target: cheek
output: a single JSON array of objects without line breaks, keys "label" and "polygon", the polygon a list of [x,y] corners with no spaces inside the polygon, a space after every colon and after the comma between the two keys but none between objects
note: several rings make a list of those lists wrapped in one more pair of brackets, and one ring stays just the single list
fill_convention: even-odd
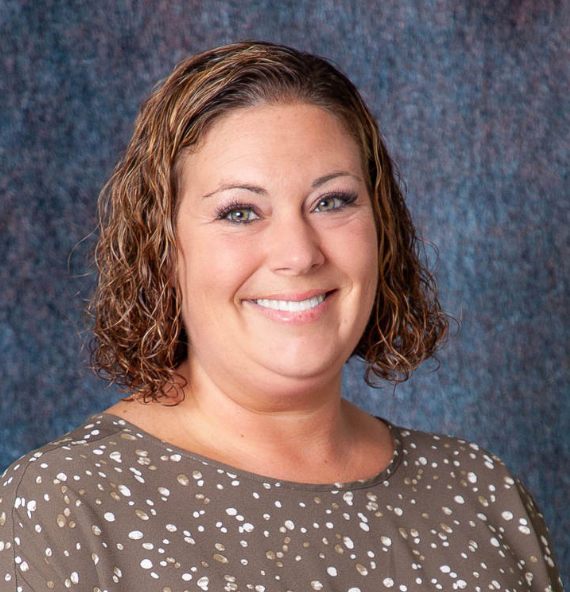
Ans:
[{"label": "cheek", "polygon": [[343,262],[343,267],[361,281],[364,289],[372,289],[375,293],[378,275],[378,248],[376,228],[373,221],[372,216],[360,220],[356,223],[351,225],[349,232],[344,233],[342,240],[336,241],[336,249]]},{"label": "cheek", "polygon": [[354,263],[355,268],[358,269],[359,278],[361,283],[360,306],[360,315],[364,323],[367,322],[373,307],[377,290],[379,272],[378,267],[379,263],[376,230],[375,226],[371,225],[362,234],[359,241],[355,236],[353,249],[359,252]]},{"label": "cheek", "polygon": [[360,261],[360,268],[363,280],[363,309],[367,311],[367,315],[372,307],[376,295],[378,280],[378,257],[376,241],[368,246]]},{"label": "cheek", "polygon": [[194,232],[191,240],[181,240],[178,258],[179,271],[178,278],[187,304],[198,301],[233,300],[239,288],[253,272],[255,262],[251,253],[256,251],[251,249],[248,241],[231,239],[225,236]]}]

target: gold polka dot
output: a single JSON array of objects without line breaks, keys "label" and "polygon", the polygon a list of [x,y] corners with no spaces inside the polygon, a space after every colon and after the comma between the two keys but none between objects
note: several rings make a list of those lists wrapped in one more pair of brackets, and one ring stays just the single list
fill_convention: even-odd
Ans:
[{"label": "gold polka dot", "polygon": [[184,486],[188,486],[190,482],[187,476],[183,474],[179,474],[177,477],[177,482]]},{"label": "gold polka dot", "polygon": [[368,571],[366,567],[359,563],[357,563],[356,566],[357,571],[362,575],[364,576],[368,575]]},{"label": "gold polka dot", "polygon": [[141,510],[137,509],[135,511],[136,516],[142,520],[148,520],[149,518],[148,514],[147,513]]}]

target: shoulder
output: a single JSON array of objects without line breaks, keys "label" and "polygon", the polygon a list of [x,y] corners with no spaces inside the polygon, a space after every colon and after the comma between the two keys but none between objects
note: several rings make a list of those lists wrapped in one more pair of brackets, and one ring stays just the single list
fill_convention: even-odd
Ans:
[{"label": "shoulder", "polygon": [[[92,484],[96,484],[100,491],[103,487],[103,483],[116,483],[138,474],[137,466],[145,466],[149,464],[153,442],[121,419],[107,414],[99,414],[91,417],[71,432],[23,456],[6,469],[0,478],[0,505],[5,512],[12,499],[14,508],[19,509],[24,505],[37,511],[40,497],[47,502],[51,495],[73,490],[81,493]],[[145,444],[141,444],[144,438]]]},{"label": "shoulder", "polygon": [[562,590],[549,532],[542,516],[532,496],[499,457],[475,443],[456,437],[391,426],[400,454],[400,464],[396,473],[399,487],[411,489],[418,494],[418,505],[424,505],[426,513],[437,511],[440,516],[467,525],[473,530],[484,524],[483,532],[489,545],[502,552],[505,557],[510,553],[525,559],[527,566],[526,579],[547,582],[551,589],[545,583],[545,589]]},{"label": "shoulder", "polygon": [[109,445],[120,448],[126,438],[135,439],[133,435],[124,432],[124,428],[110,416],[100,415],[89,418],[86,422],[67,434],[23,456],[6,469],[0,479],[0,489],[4,503],[7,496],[18,497],[19,493],[45,492],[46,487],[65,483],[79,471],[95,467],[97,457],[102,457]]},{"label": "shoulder", "polygon": [[[93,559],[81,550],[80,533],[89,530],[95,535],[102,529],[92,517],[98,502],[113,494],[111,482],[121,483],[121,455],[132,453],[136,458],[136,444],[137,436],[121,425],[121,420],[105,415],[92,417],[73,431],[24,456],[7,468],[0,478],[0,581],[10,582],[14,589],[30,590],[72,585],[81,570],[85,572],[94,567]],[[136,474],[130,470],[128,477],[136,478]],[[56,557],[59,546],[63,551]]]},{"label": "shoulder", "polygon": [[401,442],[403,455],[403,460],[416,465],[422,465],[433,469],[437,468],[454,472],[465,476],[469,482],[474,483],[479,479],[479,473],[483,476],[496,475],[504,479],[507,485],[514,486],[514,478],[505,464],[498,456],[475,443],[461,438],[443,434],[433,433],[405,428],[393,428],[394,432]]},{"label": "shoulder", "polygon": [[400,467],[402,475],[419,477],[418,486],[427,495],[431,492],[442,495],[459,505],[471,503],[482,512],[487,513],[499,512],[500,507],[503,515],[507,515],[505,506],[520,504],[523,487],[503,461],[496,455],[475,443],[458,437],[404,428],[392,427],[401,454]]}]

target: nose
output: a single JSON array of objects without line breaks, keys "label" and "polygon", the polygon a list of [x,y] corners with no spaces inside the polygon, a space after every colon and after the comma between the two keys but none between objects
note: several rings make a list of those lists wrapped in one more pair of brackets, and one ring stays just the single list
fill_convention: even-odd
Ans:
[{"label": "nose", "polygon": [[272,271],[286,275],[301,275],[319,267],[324,263],[325,257],[322,249],[320,237],[316,229],[312,227],[309,220],[301,213],[290,213],[275,221],[268,230],[267,243],[267,261]]}]

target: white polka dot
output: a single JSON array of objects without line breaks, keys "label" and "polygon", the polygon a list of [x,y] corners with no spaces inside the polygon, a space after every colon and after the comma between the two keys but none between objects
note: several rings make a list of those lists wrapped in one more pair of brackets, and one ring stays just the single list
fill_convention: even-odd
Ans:
[{"label": "white polka dot", "polygon": [[131,496],[131,492],[130,490],[127,486],[123,485],[119,485],[118,488],[119,492],[123,495],[127,497]]},{"label": "white polka dot", "polygon": [[153,566],[152,562],[148,559],[143,559],[140,563],[141,567],[144,569],[151,569]]},{"label": "white polka dot", "polygon": [[142,538],[143,538],[143,534],[141,531],[135,530],[133,531],[132,531],[128,534],[129,538],[133,539],[134,540],[138,540]]},{"label": "white polka dot", "polygon": [[354,543],[350,537],[345,536],[343,539],[344,545],[349,549],[353,549],[354,547]]}]

